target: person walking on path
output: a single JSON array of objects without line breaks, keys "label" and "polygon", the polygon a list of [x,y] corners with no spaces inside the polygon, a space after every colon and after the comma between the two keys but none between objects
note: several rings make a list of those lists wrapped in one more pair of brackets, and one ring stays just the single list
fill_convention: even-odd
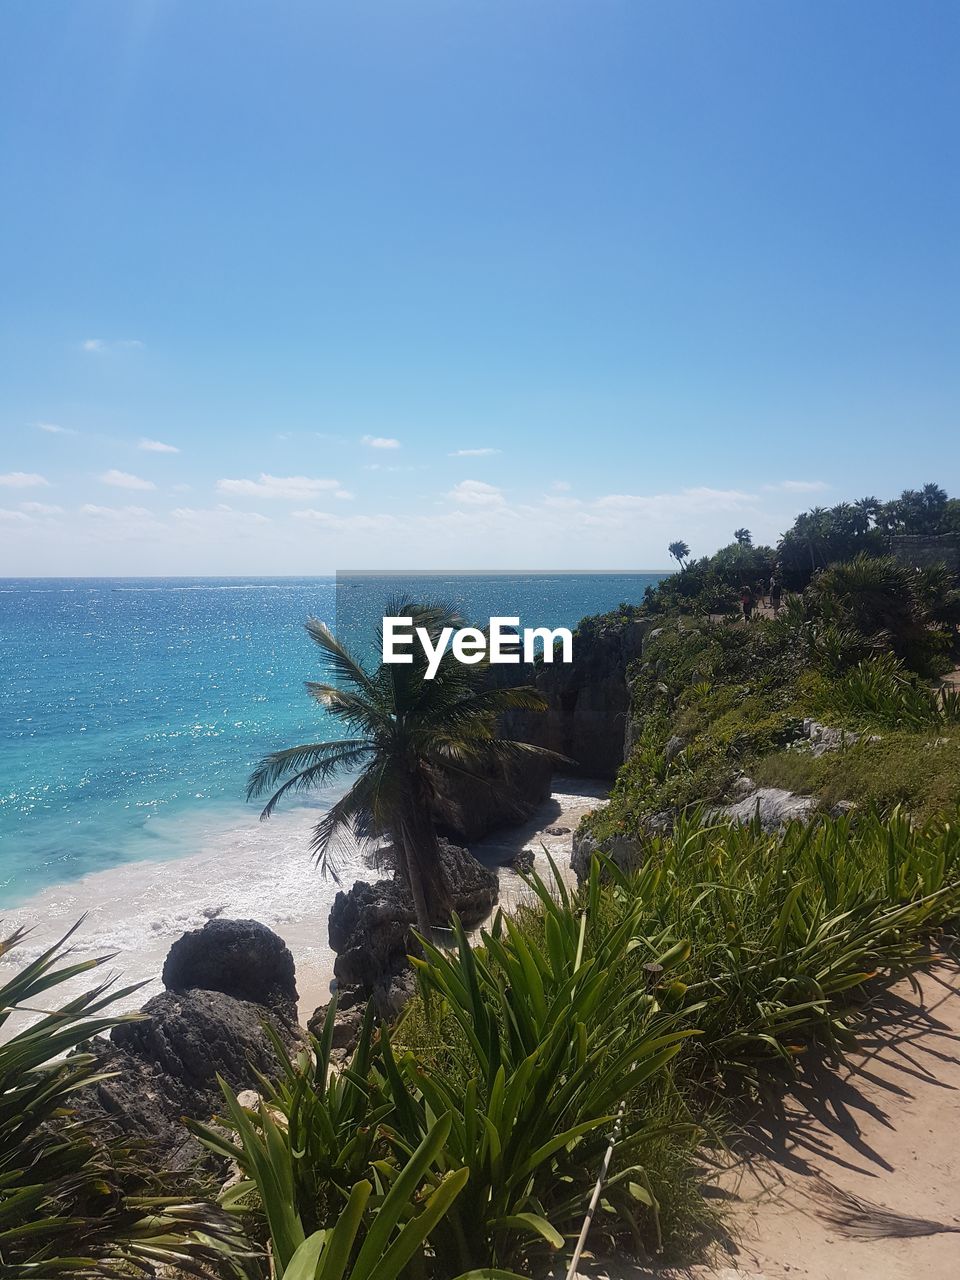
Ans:
[{"label": "person walking on path", "polygon": [[750,620],[754,606],[754,597],[752,589],[747,585],[743,585],[741,592],[741,603],[744,620]]},{"label": "person walking on path", "polygon": [[782,586],[778,576],[775,572],[771,577],[769,587],[769,594],[770,604],[776,617],[778,614],[782,599]]}]

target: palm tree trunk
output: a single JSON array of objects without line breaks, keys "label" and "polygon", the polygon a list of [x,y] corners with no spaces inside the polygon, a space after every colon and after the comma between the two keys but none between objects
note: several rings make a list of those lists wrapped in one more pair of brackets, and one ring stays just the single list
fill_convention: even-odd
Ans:
[{"label": "palm tree trunk", "polygon": [[428,793],[418,780],[413,780],[408,811],[402,823],[402,842],[407,874],[419,927],[447,926],[453,909],[452,899],[440,858],[439,842],[433,824]]},{"label": "palm tree trunk", "polygon": [[411,892],[418,930],[422,936],[429,939],[432,924],[429,906],[424,890],[423,882],[417,867],[413,850],[414,841],[408,826],[404,823],[401,830],[400,840],[402,859],[405,876]]}]

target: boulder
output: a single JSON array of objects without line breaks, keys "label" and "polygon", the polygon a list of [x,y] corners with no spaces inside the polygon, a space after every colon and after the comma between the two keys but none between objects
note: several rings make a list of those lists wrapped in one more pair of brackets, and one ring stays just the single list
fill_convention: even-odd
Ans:
[{"label": "boulder", "polygon": [[[366,1002],[357,991],[343,991],[336,997],[337,1009],[334,1019],[334,1028],[331,1043],[332,1049],[342,1053],[351,1052],[356,1045],[366,1009]],[[307,1022],[307,1030],[318,1039],[322,1034],[331,1000],[316,1009]]]},{"label": "boulder", "polygon": [[218,919],[210,920],[202,929],[186,932],[169,950],[162,972],[163,981],[168,990],[180,992],[198,989],[218,992],[268,1007],[282,1009],[286,1015],[295,1017],[298,994],[296,985],[294,959],[282,938],[264,925],[254,920]]},{"label": "boulder", "polygon": [[[386,1023],[394,1022],[416,991],[413,974],[408,969],[384,981],[378,982],[368,997],[360,988],[338,989],[331,1046],[333,1061],[342,1062],[353,1052],[357,1045],[368,1004],[372,1002],[378,1019]],[[328,1001],[314,1011],[307,1024],[308,1031],[319,1039],[332,1001]]]},{"label": "boulder", "polygon": [[272,1075],[279,1069],[275,1052],[262,1024],[270,1019],[283,1040],[292,1048],[299,1034],[291,1023],[262,1006],[215,991],[192,990],[183,992],[166,991],[147,1002],[142,1011],[146,1020],[115,1026],[108,1041],[99,1039],[86,1046],[98,1055],[100,1069],[114,1074],[78,1094],[77,1105],[80,1114],[95,1123],[105,1124],[111,1133],[148,1144],[152,1160],[176,1172],[201,1161],[215,1164],[183,1124],[184,1116],[208,1122],[221,1108],[224,1102],[216,1078],[220,1074],[235,1091],[257,1087],[257,1071]]},{"label": "boulder", "polygon": [[[549,797],[554,766],[550,759],[532,757],[487,770],[486,780],[445,775],[436,779],[437,791],[432,808],[435,827],[446,836],[471,843],[504,826],[519,824],[528,820],[535,808]],[[514,736],[509,730],[502,729],[506,737]]]},{"label": "boulder", "polygon": [[581,828],[574,834],[571,858],[571,866],[581,884],[589,877],[591,861],[594,853],[600,850],[620,869],[628,872],[642,866],[644,859],[642,841],[621,835],[614,835],[601,842],[590,832]]},{"label": "boulder", "polygon": [[844,747],[856,745],[860,740],[861,734],[824,725],[810,718],[804,720],[802,728],[803,740],[809,743],[810,754],[817,758],[829,752],[839,750]]},{"label": "boulder", "polygon": [[733,782],[729,789],[729,797],[731,801],[739,801],[756,792],[757,786],[753,779],[745,774],[740,774]]},{"label": "boulder", "polygon": [[411,931],[415,923],[415,913],[398,880],[383,879],[372,884],[362,881],[355,882],[350,890],[337,893],[328,917],[328,942],[336,954],[334,973],[339,987],[356,987],[369,994],[378,981],[405,967],[407,954],[415,946]]},{"label": "boulder", "polygon": [[741,799],[712,811],[710,818],[726,820],[734,824],[746,824],[758,817],[764,831],[774,831],[793,821],[807,822],[811,820],[819,805],[815,797],[797,795],[784,789],[767,787],[754,790]]},{"label": "boulder", "polygon": [[[348,892],[338,891],[328,919],[329,946],[337,953],[333,972],[340,987],[358,988],[369,997],[378,986],[387,984],[407,967],[406,957],[415,946],[412,930],[416,922],[410,889],[397,877],[371,883],[357,881]],[[455,910],[466,928],[475,927],[490,915],[498,900],[499,882],[496,873],[483,866],[466,850],[440,838],[440,855]]]}]

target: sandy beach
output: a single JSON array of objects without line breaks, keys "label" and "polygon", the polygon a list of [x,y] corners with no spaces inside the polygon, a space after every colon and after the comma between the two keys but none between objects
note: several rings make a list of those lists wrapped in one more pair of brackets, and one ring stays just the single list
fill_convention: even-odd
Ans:
[{"label": "sandy beach", "polygon": [[[197,830],[198,852],[184,857],[132,862],[46,889],[4,914],[4,933],[23,925],[31,935],[5,964],[13,965],[39,954],[84,916],[73,942],[73,960],[116,953],[106,972],[117,974],[119,984],[144,983],[141,989],[117,1003],[118,1012],[136,1009],[162,989],[161,970],[166,954],[176,938],[218,916],[258,919],[283,937],[295,957],[301,1022],[330,997],[334,957],[327,940],[326,918],[339,886],[313,869],[307,848],[310,829],[324,809],[305,804],[260,823],[254,813],[214,830]],[[572,833],[583,814],[603,801],[606,785],[583,779],[557,776],[551,794],[524,825],[501,830],[470,847],[479,859],[492,866],[501,866],[501,900],[508,905],[526,890],[520,877],[507,866],[522,848],[533,851],[539,870],[550,873],[544,847],[568,872]],[[377,878],[358,849],[341,866],[342,885],[348,887],[356,880]],[[61,999],[90,985],[89,975],[61,988]],[[567,828],[563,834],[550,833],[550,828]]]}]

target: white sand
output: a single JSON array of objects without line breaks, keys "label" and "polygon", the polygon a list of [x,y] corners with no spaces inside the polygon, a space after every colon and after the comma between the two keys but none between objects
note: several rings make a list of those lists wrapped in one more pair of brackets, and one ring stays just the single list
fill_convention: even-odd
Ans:
[{"label": "white sand", "polygon": [[[120,974],[120,983],[145,982],[144,987],[116,1005],[117,1012],[135,1009],[162,989],[161,968],[171,944],[187,930],[199,928],[214,916],[258,919],[283,937],[295,957],[302,1022],[329,997],[334,957],[327,941],[327,916],[338,886],[313,869],[307,849],[310,829],[326,807],[303,805],[275,815],[268,823],[259,823],[255,812],[212,830],[197,829],[197,854],[180,857],[133,862],[43,890],[23,904],[4,913],[3,933],[20,924],[33,929],[29,939],[0,965],[20,964],[57,940],[80,916],[87,916],[73,940],[73,960],[117,952],[106,972]],[[604,788],[585,780],[557,777],[552,796],[525,825],[500,832],[472,847],[490,866],[507,860],[516,849],[532,847],[544,872],[548,866],[540,847],[541,838],[558,862],[569,869],[571,835],[543,835],[543,827],[557,824],[575,829],[581,815],[600,801]],[[357,849],[341,869],[343,885],[376,878]],[[508,904],[524,887],[514,872],[501,871],[503,897]],[[91,985],[89,975],[57,990],[57,1003]]]}]

